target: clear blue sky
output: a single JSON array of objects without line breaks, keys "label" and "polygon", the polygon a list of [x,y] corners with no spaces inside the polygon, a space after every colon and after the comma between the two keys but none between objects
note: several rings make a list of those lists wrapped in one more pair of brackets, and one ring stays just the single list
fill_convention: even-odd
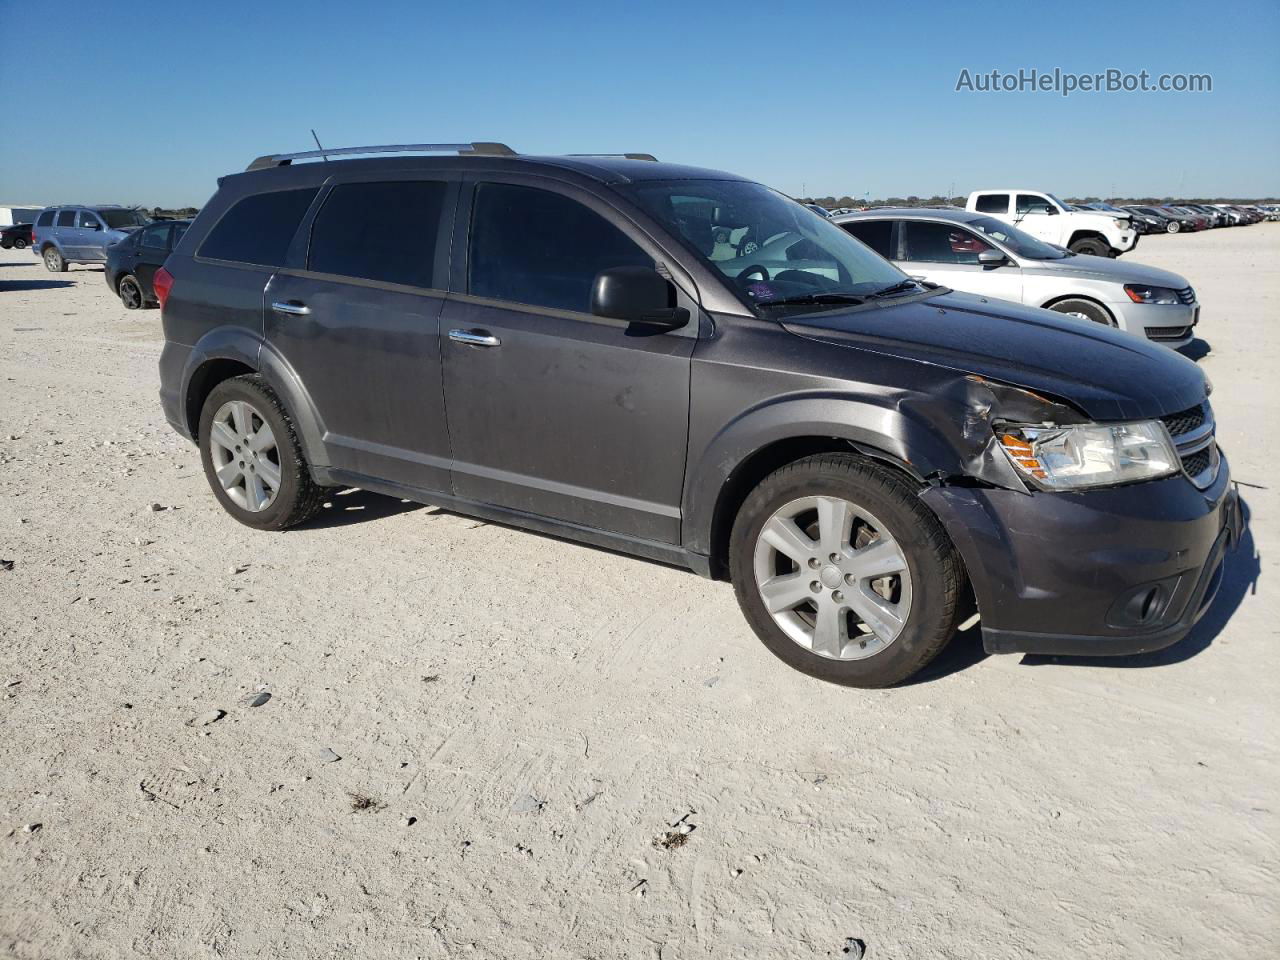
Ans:
[{"label": "clear blue sky", "polygon": [[[541,2],[188,2],[0,0],[3,76],[0,92],[0,201],[202,205],[219,175],[241,169],[258,153],[308,149],[313,125],[327,146],[420,141],[503,140],[522,152],[650,151],[662,158],[733,170],[793,194],[928,195],[992,185],[1027,185],[1070,195],[1280,195],[1280,2],[1146,2],[866,4],[849,0],[753,3],[643,2],[610,7],[545,0]],[[953,92],[961,68],[977,72],[1035,67],[1085,73],[1109,68],[1212,74],[1213,93],[983,94]]]}]

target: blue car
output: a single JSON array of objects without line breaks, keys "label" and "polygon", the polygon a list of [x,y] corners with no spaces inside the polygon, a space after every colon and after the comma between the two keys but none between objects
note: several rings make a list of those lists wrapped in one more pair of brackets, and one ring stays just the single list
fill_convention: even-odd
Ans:
[{"label": "blue car", "polygon": [[34,224],[31,248],[50,272],[64,272],[71,263],[102,263],[106,261],[107,248],[129,236],[135,230],[149,223],[149,219],[138,210],[111,205],[93,206],[73,206],[49,207],[41,211]]}]

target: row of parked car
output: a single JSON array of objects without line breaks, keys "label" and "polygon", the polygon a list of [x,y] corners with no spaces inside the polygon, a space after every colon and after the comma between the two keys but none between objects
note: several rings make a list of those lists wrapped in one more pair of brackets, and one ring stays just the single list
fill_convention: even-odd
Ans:
[{"label": "row of parked car", "polygon": [[[745,618],[769,650],[796,669],[837,683],[879,687],[903,681],[930,661],[976,609],[988,651],[1108,655],[1153,650],[1181,639],[1213,600],[1226,548],[1240,540],[1242,513],[1219,449],[1205,375],[1152,330],[1193,326],[1199,306],[1185,278],[1113,260],[1137,241],[1131,220],[1069,209],[1040,190],[978,190],[964,211],[874,211],[828,219],[747,178],[656,161],[651,155],[524,157],[500,143],[351,148],[259,157],[244,172],[220,178],[217,193],[193,223],[150,223],[119,207],[60,207],[40,212],[32,244],[50,271],[74,262],[105,262],[113,290],[133,282],[162,304],[161,407],[172,427],[196,443],[213,496],[233,519],[258,530],[281,530],[316,515],[332,487],[355,486],[731,578]],[[137,265],[168,251],[148,282]],[[347,154],[454,154],[345,160]]]},{"label": "row of parked car", "polygon": [[1280,220],[1280,205],[1190,204],[1164,205],[1131,205],[1115,206],[1103,201],[1073,206],[1073,210],[1098,211],[1130,217],[1141,234],[1158,233],[1178,233],[1184,231],[1197,231],[1219,227],[1248,225],[1267,220]]}]

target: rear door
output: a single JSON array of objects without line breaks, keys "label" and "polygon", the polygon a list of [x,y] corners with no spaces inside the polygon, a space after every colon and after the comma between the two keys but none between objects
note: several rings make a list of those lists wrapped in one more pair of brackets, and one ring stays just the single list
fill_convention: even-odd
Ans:
[{"label": "rear door", "polygon": [[318,412],[329,463],[356,484],[362,476],[434,492],[449,492],[449,445],[441,377],[440,315],[446,294],[450,245],[458,187],[458,175],[447,173],[401,172],[333,177],[310,222],[304,222],[300,265],[279,271],[267,289],[266,337],[294,370]]},{"label": "rear door", "polygon": [[922,277],[960,291],[1017,302],[1022,302],[1022,272],[1017,264],[1008,262],[1000,266],[988,266],[980,263],[978,257],[981,252],[996,249],[980,236],[956,223],[907,219],[900,222],[902,258],[897,265],[907,274]]},{"label": "rear door", "polygon": [[589,313],[590,292],[598,271],[627,264],[654,267],[662,253],[637,227],[591,193],[546,178],[474,174],[464,184],[457,244],[467,255],[455,257],[453,293],[445,307],[445,390],[454,461],[453,489],[459,497],[650,541],[677,543],[688,428],[690,357],[697,338],[698,305],[686,280],[675,276],[679,304],[690,309],[692,321],[681,330],[658,334],[630,329],[629,324]]},{"label": "rear door", "polygon": [[153,279],[156,271],[164,262],[170,250],[170,237],[172,228],[169,223],[158,223],[141,228],[138,236],[132,246],[131,256],[133,260],[132,271],[142,287],[145,296],[149,299],[154,296]]}]

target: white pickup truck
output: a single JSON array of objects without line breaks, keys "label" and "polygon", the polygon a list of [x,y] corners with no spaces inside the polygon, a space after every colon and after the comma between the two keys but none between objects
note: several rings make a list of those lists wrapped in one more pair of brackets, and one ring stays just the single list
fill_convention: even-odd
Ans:
[{"label": "white pickup truck", "polygon": [[1009,223],[1038,238],[1080,254],[1115,257],[1134,248],[1138,240],[1138,233],[1130,218],[1100,211],[1083,212],[1075,210],[1048,192],[1026,189],[987,189],[970,192],[966,206],[967,211],[983,213]]}]

